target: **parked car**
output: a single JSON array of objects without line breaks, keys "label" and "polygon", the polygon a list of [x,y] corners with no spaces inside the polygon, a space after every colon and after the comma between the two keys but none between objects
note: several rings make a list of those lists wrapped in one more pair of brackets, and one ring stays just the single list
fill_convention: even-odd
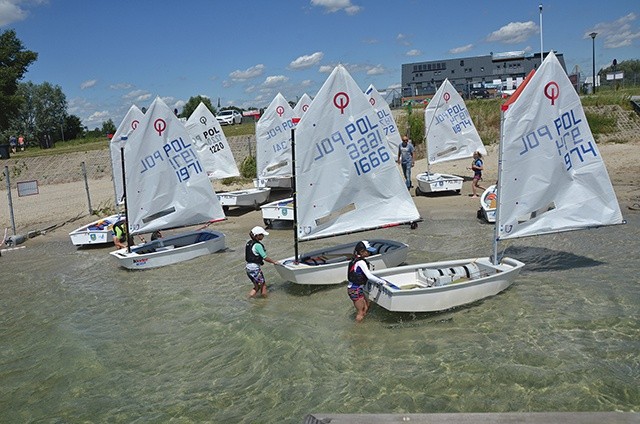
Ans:
[{"label": "parked car", "polygon": [[489,98],[491,97],[489,92],[485,89],[475,89],[471,91],[471,98],[479,99],[482,98]]},{"label": "parked car", "polygon": [[236,110],[230,109],[232,110],[224,110],[219,113],[216,118],[221,125],[231,125],[240,124],[242,120],[242,114]]}]

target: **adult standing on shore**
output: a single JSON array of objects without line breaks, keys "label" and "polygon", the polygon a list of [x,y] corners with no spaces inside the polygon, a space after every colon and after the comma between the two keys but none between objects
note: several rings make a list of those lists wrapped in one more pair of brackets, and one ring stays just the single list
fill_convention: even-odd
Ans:
[{"label": "adult standing on shore", "polygon": [[411,176],[411,169],[415,164],[414,147],[411,141],[406,135],[402,137],[402,142],[398,148],[398,157],[397,162],[401,163],[403,174],[405,178],[407,189],[409,189],[412,187]]}]

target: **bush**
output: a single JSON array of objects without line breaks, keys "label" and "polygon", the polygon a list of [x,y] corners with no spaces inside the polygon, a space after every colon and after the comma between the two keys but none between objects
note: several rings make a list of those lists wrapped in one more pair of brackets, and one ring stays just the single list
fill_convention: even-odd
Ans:
[{"label": "bush", "polygon": [[256,160],[255,156],[247,156],[241,164],[240,168],[240,172],[243,177],[248,178],[256,178],[257,174],[257,167]]}]

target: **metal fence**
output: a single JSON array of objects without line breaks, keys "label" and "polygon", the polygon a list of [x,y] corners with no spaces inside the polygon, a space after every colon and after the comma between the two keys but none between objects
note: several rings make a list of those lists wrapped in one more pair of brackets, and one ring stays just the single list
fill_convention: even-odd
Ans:
[{"label": "metal fence", "polygon": [[[116,210],[111,161],[108,149],[37,157],[22,157],[19,153],[0,161],[0,229],[8,234],[22,233],[54,228],[84,218],[88,223],[92,218],[87,218],[90,214],[101,215]],[[228,138],[229,144],[239,166],[248,155],[255,155],[255,136],[239,136]]]}]

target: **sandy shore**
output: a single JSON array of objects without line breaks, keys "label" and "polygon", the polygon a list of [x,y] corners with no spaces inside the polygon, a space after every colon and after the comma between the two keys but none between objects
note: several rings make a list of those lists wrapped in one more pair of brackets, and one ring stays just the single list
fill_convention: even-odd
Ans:
[{"label": "sandy shore", "polygon": [[[48,230],[45,237],[39,237],[29,240],[28,244],[39,239],[68,239],[69,232],[98,218],[101,209],[108,205],[113,205],[113,187],[110,177],[88,181],[92,208],[99,211],[97,216],[88,214],[88,201],[84,182],[44,185],[39,188],[39,194],[34,196],[18,197],[16,192],[12,190],[13,205],[17,234],[26,234],[30,231]],[[623,213],[636,213],[629,210],[629,206],[640,203],[640,139],[632,142],[622,144],[600,143],[599,149],[607,167]],[[466,177],[461,195],[441,196],[416,196],[412,189],[412,195],[423,219],[427,220],[432,217],[456,214],[462,219],[474,219],[479,205],[478,199],[470,198],[471,188],[470,181],[471,173],[467,169],[470,163],[470,159],[438,164],[430,168],[432,172],[448,173]],[[220,225],[222,231],[240,231],[244,233],[254,225],[262,225],[262,212],[241,208],[230,208],[227,221]],[[497,146],[488,146],[488,154],[485,158],[485,168],[483,185],[488,186],[497,179]],[[6,193],[4,191],[0,201],[0,224],[3,228],[8,228],[8,234],[13,235]],[[426,170],[426,159],[417,162],[413,172],[413,176]],[[216,191],[230,191],[241,187],[223,186],[216,182]],[[288,192],[277,192],[272,195],[270,200],[288,196]]]}]

